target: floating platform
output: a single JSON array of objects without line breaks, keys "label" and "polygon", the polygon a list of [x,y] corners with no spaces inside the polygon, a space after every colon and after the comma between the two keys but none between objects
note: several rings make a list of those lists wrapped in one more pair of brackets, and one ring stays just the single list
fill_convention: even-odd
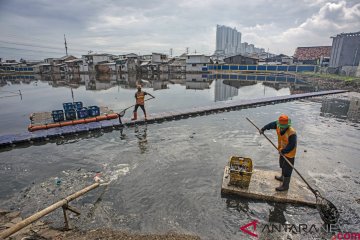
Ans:
[{"label": "floating platform", "polygon": [[30,117],[31,123],[28,127],[28,130],[32,132],[32,131],[45,130],[49,129],[75,125],[96,122],[98,122],[106,120],[114,119],[118,119],[118,114],[115,113],[107,107],[99,107],[100,113],[101,114],[95,117],[90,117],[72,120],[67,120],[56,122],[53,121],[53,117],[51,112],[46,112],[32,113]]},{"label": "floating platform", "polygon": [[146,121],[142,118],[132,122],[130,118],[121,118],[121,124],[118,119],[88,122],[85,121],[81,124],[66,126],[49,126],[50,129],[40,130],[33,132],[27,132],[16,134],[0,135],[0,147],[12,147],[21,144],[31,144],[35,142],[42,142],[50,139],[92,131],[103,130],[112,130],[116,128],[127,126],[132,126],[138,124],[145,124],[160,123],[166,121],[180,120],[188,118],[231,111],[234,111],[242,109],[286,102],[314,97],[347,92],[347,90],[328,90],[330,91],[313,92],[283,96],[279,96],[263,98],[225,102],[218,102],[211,106],[198,107],[184,110],[153,114],[148,115],[148,117]]},{"label": "floating platform", "polygon": [[[40,112],[36,113],[32,113],[31,116],[31,124],[32,126],[36,126],[54,123],[53,119],[52,114],[51,112]],[[107,107],[101,106],[99,107],[100,111],[100,116],[103,115],[113,114],[115,112]]]},{"label": "floating platform", "polygon": [[221,193],[225,195],[227,194],[236,195],[245,198],[275,202],[296,204],[309,206],[314,207],[316,206],[316,199],[314,195],[301,180],[297,177],[295,172],[293,175],[290,182],[290,187],[288,191],[283,192],[279,192],[274,189],[282,184],[281,182],[276,180],[274,177],[279,174],[279,172],[267,170],[263,170],[255,169],[252,174],[250,183],[248,188],[242,188],[235,186],[229,185],[230,177],[229,172],[229,168],[230,167],[226,166],[224,172],[222,184]]}]

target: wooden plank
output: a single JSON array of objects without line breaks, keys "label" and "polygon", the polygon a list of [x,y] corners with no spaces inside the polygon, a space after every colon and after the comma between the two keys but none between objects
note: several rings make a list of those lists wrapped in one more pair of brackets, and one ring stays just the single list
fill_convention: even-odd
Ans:
[{"label": "wooden plank", "polygon": [[249,188],[245,189],[230,185],[229,186],[230,177],[228,173],[229,166],[225,166],[224,174],[221,191],[222,194],[230,194],[237,195],[241,197],[252,199],[269,201],[274,202],[289,203],[296,204],[305,205],[314,207],[316,204],[316,200],[314,195],[298,177],[292,176],[289,190],[284,192],[279,192],[274,189],[282,184],[281,182],[276,180],[274,177],[280,173],[275,171],[255,169],[252,175],[250,183]]}]

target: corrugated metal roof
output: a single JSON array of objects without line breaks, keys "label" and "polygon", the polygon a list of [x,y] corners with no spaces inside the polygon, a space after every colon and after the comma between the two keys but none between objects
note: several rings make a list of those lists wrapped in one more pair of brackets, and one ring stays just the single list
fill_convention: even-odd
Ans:
[{"label": "corrugated metal roof", "polygon": [[320,57],[330,57],[332,47],[330,46],[316,46],[312,47],[298,47],[295,51],[294,58],[296,58],[299,60],[313,60],[320,59]]}]

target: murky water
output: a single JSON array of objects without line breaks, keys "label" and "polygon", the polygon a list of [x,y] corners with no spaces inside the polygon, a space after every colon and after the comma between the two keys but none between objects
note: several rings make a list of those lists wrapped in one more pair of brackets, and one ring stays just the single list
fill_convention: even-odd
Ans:
[{"label": "murky water", "polygon": [[[171,230],[199,235],[204,239],[250,239],[250,236],[240,231],[239,227],[254,220],[260,221],[257,231],[261,239],[310,239],[312,234],[305,235],[295,233],[262,233],[261,228],[267,224],[313,224],[319,227],[322,223],[316,209],[290,205],[240,199],[235,197],[222,197],[220,193],[223,169],[231,155],[249,156],[253,159],[255,168],[278,170],[277,154],[272,147],[244,117],[248,117],[261,126],[277,118],[280,113],[289,114],[298,133],[298,152],[295,165],[312,186],[318,189],[337,206],[341,213],[340,228],[348,232],[359,232],[360,214],[360,205],[356,200],[360,198],[359,163],[359,104],[353,101],[332,100],[328,97],[266,106],[158,124],[152,124],[126,128],[105,133],[101,132],[67,139],[60,139],[43,145],[18,148],[0,153],[0,191],[1,207],[21,208],[23,212],[29,214],[53,202],[62,196],[92,182],[93,175],[98,171],[102,172],[103,178],[111,181],[110,185],[101,187],[72,204],[82,209],[82,215],[70,222],[83,230],[98,227],[111,227],[133,231],[163,233]],[[5,113],[14,116],[28,115],[24,111],[46,111],[60,105],[63,101],[71,101],[70,88],[51,88],[46,81],[35,83],[6,86],[15,89],[21,87],[24,94],[22,102],[14,97],[2,99],[2,122],[8,121],[9,127],[1,127],[1,133],[19,131],[25,120],[12,121],[4,119]],[[144,89],[157,97],[146,105],[150,112],[159,112],[202,105],[211,105],[216,99],[217,84],[225,80],[212,80],[204,90],[186,90],[186,85],[168,84],[165,90]],[[85,91],[86,85],[74,90],[75,98],[89,104],[101,104],[120,109],[132,104],[134,91],[116,86],[100,91]],[[257,83],[239,88],[232,87],[223,93],[228,95],[221,100],[291,94],[291,87],[276,89]],[[46,218],[58,225],[62,224],[62,213],[58,211]],[[64,181],[60,187],[55,186],[54,179],[57,175]],[[269,132],[268,136],[275,141],[276,132]],[[323,231],[326,240],[331,236]],[[73,186],[69,190],[64,186]]]},{"label": "murky water", "polygon": [[[119,112],[123,109],[134,104],[134,98],[136,83],[142,81],[133,76],[123,79],[118,76],[97,77],[92,75],[82,75],[77,79],[61,79],[61,76],[51,77],[47,78],[43,76],[43,80],[27,80],[21,79],[11,80],[7,80],[0,89],[1,110],[0,115],[1,119],[0,134],[4,134],[25,131],[30,122],[29,115],[34,112],[44,112],[58,109],[62,109],[62,103],[67,102],[72,102],[72,98],[71,87],[73,90],[74,100],[83,102],[85,106],[97,105],[100,106],[107,106],[112,109]],[[186,78],[157,80],[142,80],[144,86],[144,90],[157,97],[148,103],[146,107],[149,112],[161,112],[192,108],[198,106],[205,106],[210,105],[217,101],[221,101],[283,95],[288,95],[292,91],[297,91],[297,89],[308,85],[300,84],[277,82],[257,83],[251,80],[233,80],[213,79],[213,76],[191,75],[187,75]],[[125,117],[130,117],[132,110],[130,109]],[[16,95],[20,89],[23,96]]]}]

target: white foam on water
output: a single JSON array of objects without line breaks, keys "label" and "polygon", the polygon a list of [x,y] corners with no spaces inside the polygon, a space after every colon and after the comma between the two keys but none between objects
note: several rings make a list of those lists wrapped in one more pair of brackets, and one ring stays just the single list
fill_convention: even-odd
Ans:
[{"label": "white foam on water", "polygon": [[110,172],[109,176],[110,181],[112,181],[117,180],[120,176],[124,176],[129,173],[130,170],[129,165],[130,164],[120,164],[113,167],[117,170]]}]

